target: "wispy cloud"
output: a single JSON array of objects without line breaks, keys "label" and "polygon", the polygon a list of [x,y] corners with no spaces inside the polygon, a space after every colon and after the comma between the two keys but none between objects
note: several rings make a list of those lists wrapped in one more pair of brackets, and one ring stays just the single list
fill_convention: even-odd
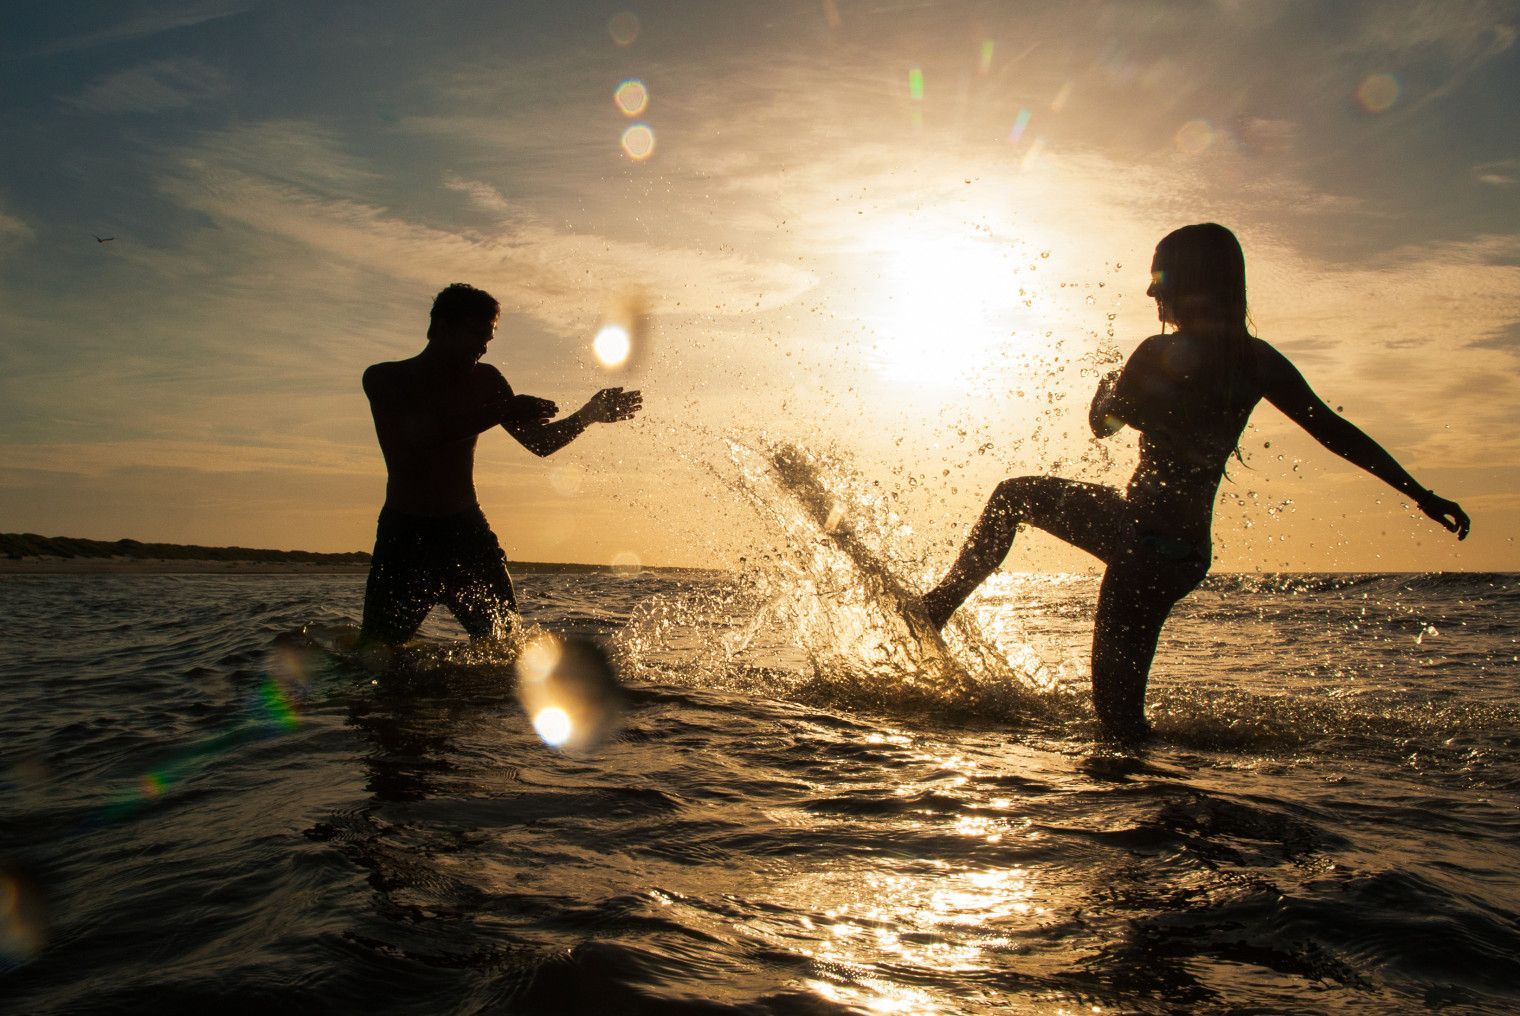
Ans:
[{"label": "wispy cloud", "polygon": [[1520,159],[1507,159],[1482,163],[1473,167],[1474,178],[1482,183],[1493,186],[1506,187],[1515,185],[1520,179]]},{"label": "wispy cloud", "polygon": [[150,6],[108,26],[59,39],[25,55],[50,56],[139,40],[240,14],[254,7],[252,0],[179,0],[175,2]]},{"label": "wispy cloud", "polygon": [[[177,172],[165,177],[162,185],[172,197],[222,223],[230,223],[304,245],[321,258],[354,264],[392,277],[430,285],[455,278],[479,278],[514,310],[531,316],[559,335],[578,334],[589,326],[607,292],[633,288],[660,295],[688,292],[714,315],[742,314],[787,303],[815,284],[810,273],[772,260],[558,229],[523,211],[486,229],[455,230],[385,207],[355,189],[345,195],[309,186],[313,179],[329,182],[363,174],[335,140],[302,124],[255,127],[256,145],[237,130],[213,136],[185,155]],[[497,192],[450,175],[443,185],[501,209],[506,203]],[[302,155],[298,173],[279,153],[293,151]]]},{"label": "wispy cloud", "polygon": [[222,71],[194,58],[174,58],[145,63],[105,77],[75,95],[62,99],[65,105],[90,113],[147,113],[184,108],[196,103],[217,99],[229,92],[229,81]]},{"label": "wispy cloud", "polygon": [[444,180],[444,185],[449,189],[464,194],[476,205],[482,209],[504,215],[512,211],[512,206],[499,190],[489,184],[479,181],[466,179],[449,173]]},{"label": "wispy cloud", "polygon": [[0,209],[0,246],[35,239],[35,234],[31,227],[20,219]]},{"label": "wispy cloud", "polygon": [[1407,55],[1433,50],[1454,63],[1484,62],[1512,48],[1520,34],[1510,21],[1514,16],[1513,5],[1480,0],[1402,0],[1363,5],[1360,12],[1361,30],[1348,41],[1347,49]]}]

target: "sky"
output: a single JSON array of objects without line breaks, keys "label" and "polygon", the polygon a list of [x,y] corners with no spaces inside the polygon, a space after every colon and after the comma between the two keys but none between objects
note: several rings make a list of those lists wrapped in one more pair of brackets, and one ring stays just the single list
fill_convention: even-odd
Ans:
[{"label": "sky", "polygon": [[[942,569],[998,479],[1035,472],[1122,485],[1136,459],[1133,430],[1099,443],[1085,429],[1095,380],[1159,327],[1145,291],[1154,243],[1177,225],[1218,220],[1242,239],[1255,330],[1294,360],[1317,391],[1391,451],[1420,481],[1469,510],[1474,534],[1461,544],[1263,404],[1256,412],[1217,504],[1217,570],[1520,570],[1520,121],[1520,4],[1472,2],[928,2],[857,0],[532,3],[10,2],[0,19],[0,423],[0,531],[345,552],[370,546],[385,476],[359,380],[365,366],[421,350],[432,294],[454,280],[487,288],[505,307],[489,359],[515,387],[573,409],[606,384],[641,388],[647,409],[636,421],[593,429],[551,459],[534,458],[501,432],[483,434],[476,463],[479,498],[513,559],[731,566],[770,539],[736,489],[729,443],[789,440],[832,455],[893,500],[913,556]],[[597,362],[592,339],[633,305],[646,312],[630,361],[612,370]],[[1015,570],[1093,570],[1093,559],[1033,533],[1007,562]]]}]

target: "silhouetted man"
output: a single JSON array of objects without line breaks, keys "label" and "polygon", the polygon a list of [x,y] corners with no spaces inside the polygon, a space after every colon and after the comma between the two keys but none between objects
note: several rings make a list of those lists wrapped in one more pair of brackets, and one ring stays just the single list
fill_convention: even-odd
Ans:
[{"label": "silhouetted man", "polygon": [[488,292],[458,282],[440,291],[433,303],[426,347],[412,359],[374,364],[362,376],[389,476],[365,597],[360,646],[393,646],[411,639],[434,604],[445,603],[472,638],[503,638],[514,628],[518,610],[505,556],[478,503],[472,477],[477,435],[499,425],[535,455],[546,456],[567,445],[594,423],[628,420],[642,408],[641,393],[614,388],[599,391],[578,412],[556,421],[557,406],[552,401],[515,393],[496,367],[479,362],[493,338],[501,306]]}]

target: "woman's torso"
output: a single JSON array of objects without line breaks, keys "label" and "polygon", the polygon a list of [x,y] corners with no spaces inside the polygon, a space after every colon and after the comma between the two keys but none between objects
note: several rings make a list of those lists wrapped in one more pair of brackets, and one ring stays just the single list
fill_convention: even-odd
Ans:
[{"label": "woman's torso", "polygon": [[1236,451],[1242,431],[1263,391],[1255,367],[1259,340],[1245,335],[1237,337],[1200,336],[1179,332],[1150,338],[1131,360],[1120,383],[1129,418],[1125,420],[1141,431],[1140,460],[1125,490],[1138,531],[1195,548],[1208,558],[1214,499],[1230,455]]}]

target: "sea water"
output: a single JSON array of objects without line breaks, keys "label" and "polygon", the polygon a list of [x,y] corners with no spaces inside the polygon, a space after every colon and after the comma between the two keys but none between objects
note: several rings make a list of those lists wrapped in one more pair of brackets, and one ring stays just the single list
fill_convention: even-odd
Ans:
[{"label": "sea water", "polygon": [[526,617],[537,628],[600,639],[617,660],[630,696],[617,736],[593,755],[562,755],[540,741],[518,703],[509,661],[469,645],[442,610],[423,628],[428,650],[406,679],[372,674],[340,646],[359,618],[363,576],[42,576],[0,578],[5,641],[0,666],[0,1008],[7,1012],[234,1011],[589,1013],[1513,1012],[1520,1008],[1520,610],[1520,577],[1512,575],[1215,575],[1179,606],[1164,635],[1150,687],[1154,742],[1129,750],[1099,741],[1084,687],[1096,576],[997,575],[958,616],[941,645],[916,638],[832,530],[853,525],[892,567],[888,535],[842,487],[843,521],[800,509],[763,457],[739,449],[748,492],[783,532],[790,553],[750,571],[517,575]]}]

